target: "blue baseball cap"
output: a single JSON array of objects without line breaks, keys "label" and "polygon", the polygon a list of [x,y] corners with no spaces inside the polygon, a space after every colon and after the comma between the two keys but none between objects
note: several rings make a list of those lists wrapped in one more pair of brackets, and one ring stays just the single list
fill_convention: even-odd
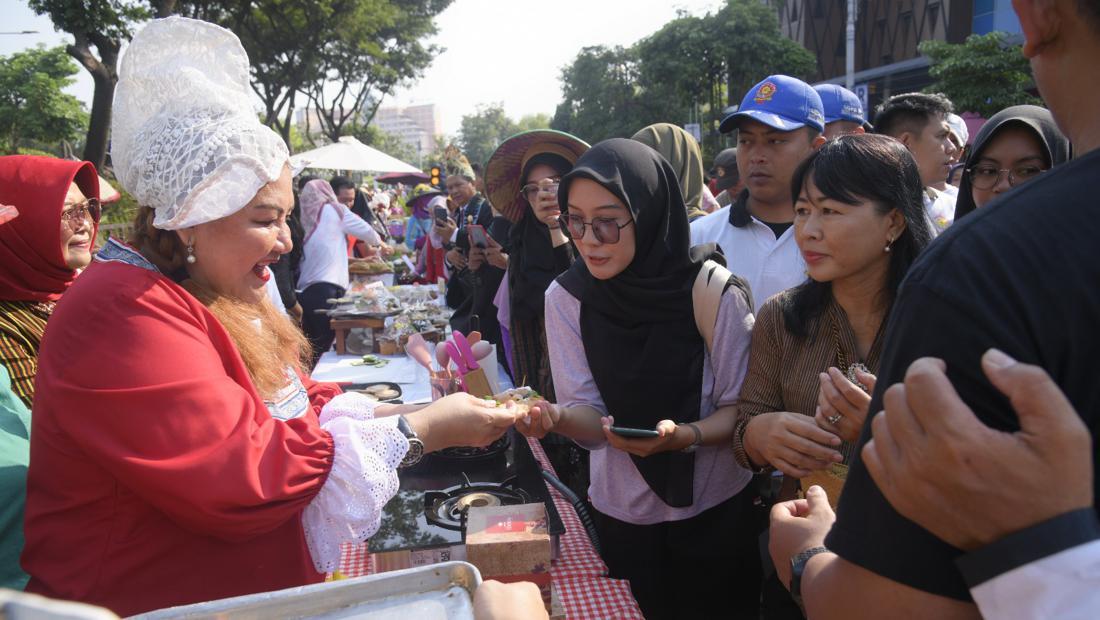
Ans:
[{"label": "blue baseball cap", "polygon": [[819,131],[824,131],[825,116],[821,97],[813,88],[799,79],[783,75],[772,75],[757,84],[748,91],[737,111],[724,117],[719,128],[722,133],[732,132],[744,118],[755,120],[780,131],[791,131],[808,126]]},{"label": "blue baseball cap", "polygon": [[841,86],[833,84],[824,84],[813,87],[822,99],[826,124],[838,121],[849,121],[864,125],[867,121],[861,100],[855,93]]}]

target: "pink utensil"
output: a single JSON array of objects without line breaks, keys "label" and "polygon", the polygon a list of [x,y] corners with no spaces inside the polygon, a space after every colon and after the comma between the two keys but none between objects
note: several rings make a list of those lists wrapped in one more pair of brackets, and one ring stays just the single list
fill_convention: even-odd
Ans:
[{"label": "pink utensil", "polygon": [[432,367],[432,357],[428,347],[427,343],[420,334],[413,334],[409,339],[406,345],[406,353],[415,361],[427,369],[431,375],[434,371]]},{"label": "pink utensil", "polygon": [[483,360],[493,353],[493,348],[491,343],[484,341],[480,341],[471,344],[471,349],[474,355],[477,360]]}]

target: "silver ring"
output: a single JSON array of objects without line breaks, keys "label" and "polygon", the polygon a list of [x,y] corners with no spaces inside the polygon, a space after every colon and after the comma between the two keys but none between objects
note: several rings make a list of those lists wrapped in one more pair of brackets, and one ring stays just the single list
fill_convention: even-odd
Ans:
[{"label": "silver ring", "polygon": [[841,420],[842,416],[841,414],[835,414],[837,415],[831,416],[826,418],[829,423],[833,425],[835,425]]}]

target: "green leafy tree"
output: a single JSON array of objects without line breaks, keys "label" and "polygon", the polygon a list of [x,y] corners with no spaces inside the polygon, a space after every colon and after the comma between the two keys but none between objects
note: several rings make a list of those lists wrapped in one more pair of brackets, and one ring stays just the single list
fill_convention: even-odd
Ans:
[{"label": "green leafy tree", "polygon": [[298,95],[305,92],[311,84],[324,79],[328,50],[337,43],[332,30],[334,25],[361,4],[360,0],[185,0],[178,5],[180,14],[218,24],[231,30],[239,37],[249,57],[251,68],[251,87],[265,107],[261,121],[279,132],[288,145],[292,145],[292,128]]},{"label": "green leafy tree", "polygon": [[953,102],[957,110],[974,112],[987,117],[1009,106],[1024,104],[1041,104],[1040,100],[1026,91],[1033,81],[1029,63],[1022,53],[1020,45],[1007,45],[1005,32],[991,32],[984,35],[971,34],[963,44],[953,44],[942,41],[923,41],[917,48],[932,61],[928,72],[935,82],[928,88],[928,92],[942,92]]},{"label": "green leafy tree", "polygon": [[696,17],[681,11],[676,18],[630,48],[585,47],[561,74],[563,99],[554,116],[552,126],[592,142],[615,136],[628,137],[643,126],[659,121],[682,125],[694,121],[702,126],[704,156],[708,160],[724,146],[717,127],[727,106],[739,104],[746,90],[769,74],[781,73],[803,78],[813,72],[817,64],[811,53],[781,34],[776,10],[756,0],[728,0],[718,11]]},{"label": "green leafy tree", "polygon": [[451,4],[452,0],[360,0],[352,9],[335,20],[330,26],[331,43],[325,49],[322,77],[307,84],[304,92],[318,112],[323,132],[332,140],[338,139],[346,125],[369,125],[385,96],[390,95],[398,86],[413,83],[443,49],[425,43],[425,39],[437,33],[434,18]]},{"label": "green leafy tree", "polygon": [[174,8],[175,0],[28,0],[29,7],[40,15],[48,15],[56,28],[73,36],[73,43],[66,47],[66,52],[91,74],[94,84],[94,91],[90,117],[82,158],[92,162],[99,168],[103,166],[106,156],[114,91],[118,78],[117,69],[118,57],[122,44],[131,38],[134,25],[155,16],[168,16]]},{"label": "green leafy tree", "polygon": [[21,144],[28,141],[44,145],[78,139],[87,122],[87,115],[80,101],[61,90],[74,82],[73,76],[80,71],[68,55],[64,47],[47,48],[40,46],[0,58],[0,148],[6,153],[16,153]]},{"label": "green leafy tree", "polygon": [[471,163],[479,163],[484,165],[500,143],[507,138],[519,131],[517,124],[504,112],[501,102],[487,105],[479,105],[474,114],[463,116],[458,134],[458,144]]},{"label": "green leafy tree", "polygon": [[715,51],[725,59],[726,89],[728,105],[738,105],[748,89],[767,76],[773,74],[784,74],[804,78],[816,71],[816,60],[811,52],[782,34],[775,9],[755,0],[728,0],[726,5],[713,16],[712,34],[716,47]]},{"label": "green leafy tree", "polygon": [[638,96],[638,69],[634,50],[620,47],[591,46],[583,48],[571,65],[564,68],[561,75],[563,101],[557,106],[551,127],[570,133],[592,143],[611,137],[631,136],[641,125],[643,106]]},{"label": "green leafy tree", "polygon": [[540,129],[547,129],[551,127],[551,116],[544,113],[538,113],[525,115],[518,120],[516,124],[516,132]]},{"label": "green leafy tree", "polygon": [[332,141],[369,123],[384,97],[400,85],[417,79],[441,49],[423,42],[437,30],[433,19],[453,0],[327,0],[182,0],[178,5],[182,14],[217,23],[237,33],[252,63],[252,87],[265,106],[264,122],[278,131],[289,144],[299,94],[312,103],[321,132]]}]

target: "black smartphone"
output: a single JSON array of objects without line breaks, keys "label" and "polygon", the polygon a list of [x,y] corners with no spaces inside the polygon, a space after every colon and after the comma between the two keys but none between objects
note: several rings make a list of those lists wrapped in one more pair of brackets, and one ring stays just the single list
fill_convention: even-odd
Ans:
[{"label": "black smartphone", "polygon": [[483,226],[474,224],[471,224],[466,226],[468,232],[470,245],[475,247],[484,249],[489,246],[488,236]]},{"label": "black smartphone", "polygon": [[449,217],[449,213],[446,207],[442,206],[436,206],[434,209],[434,217],[437,222],[442,225],[446,223]]},{"label": "black smartphone", "polygon": [[611,432],[622,437],[631,438],[652,438],[660,436],[659,432],[655,430],[631,428],[616,426],[611,426],[610,429]]}]

